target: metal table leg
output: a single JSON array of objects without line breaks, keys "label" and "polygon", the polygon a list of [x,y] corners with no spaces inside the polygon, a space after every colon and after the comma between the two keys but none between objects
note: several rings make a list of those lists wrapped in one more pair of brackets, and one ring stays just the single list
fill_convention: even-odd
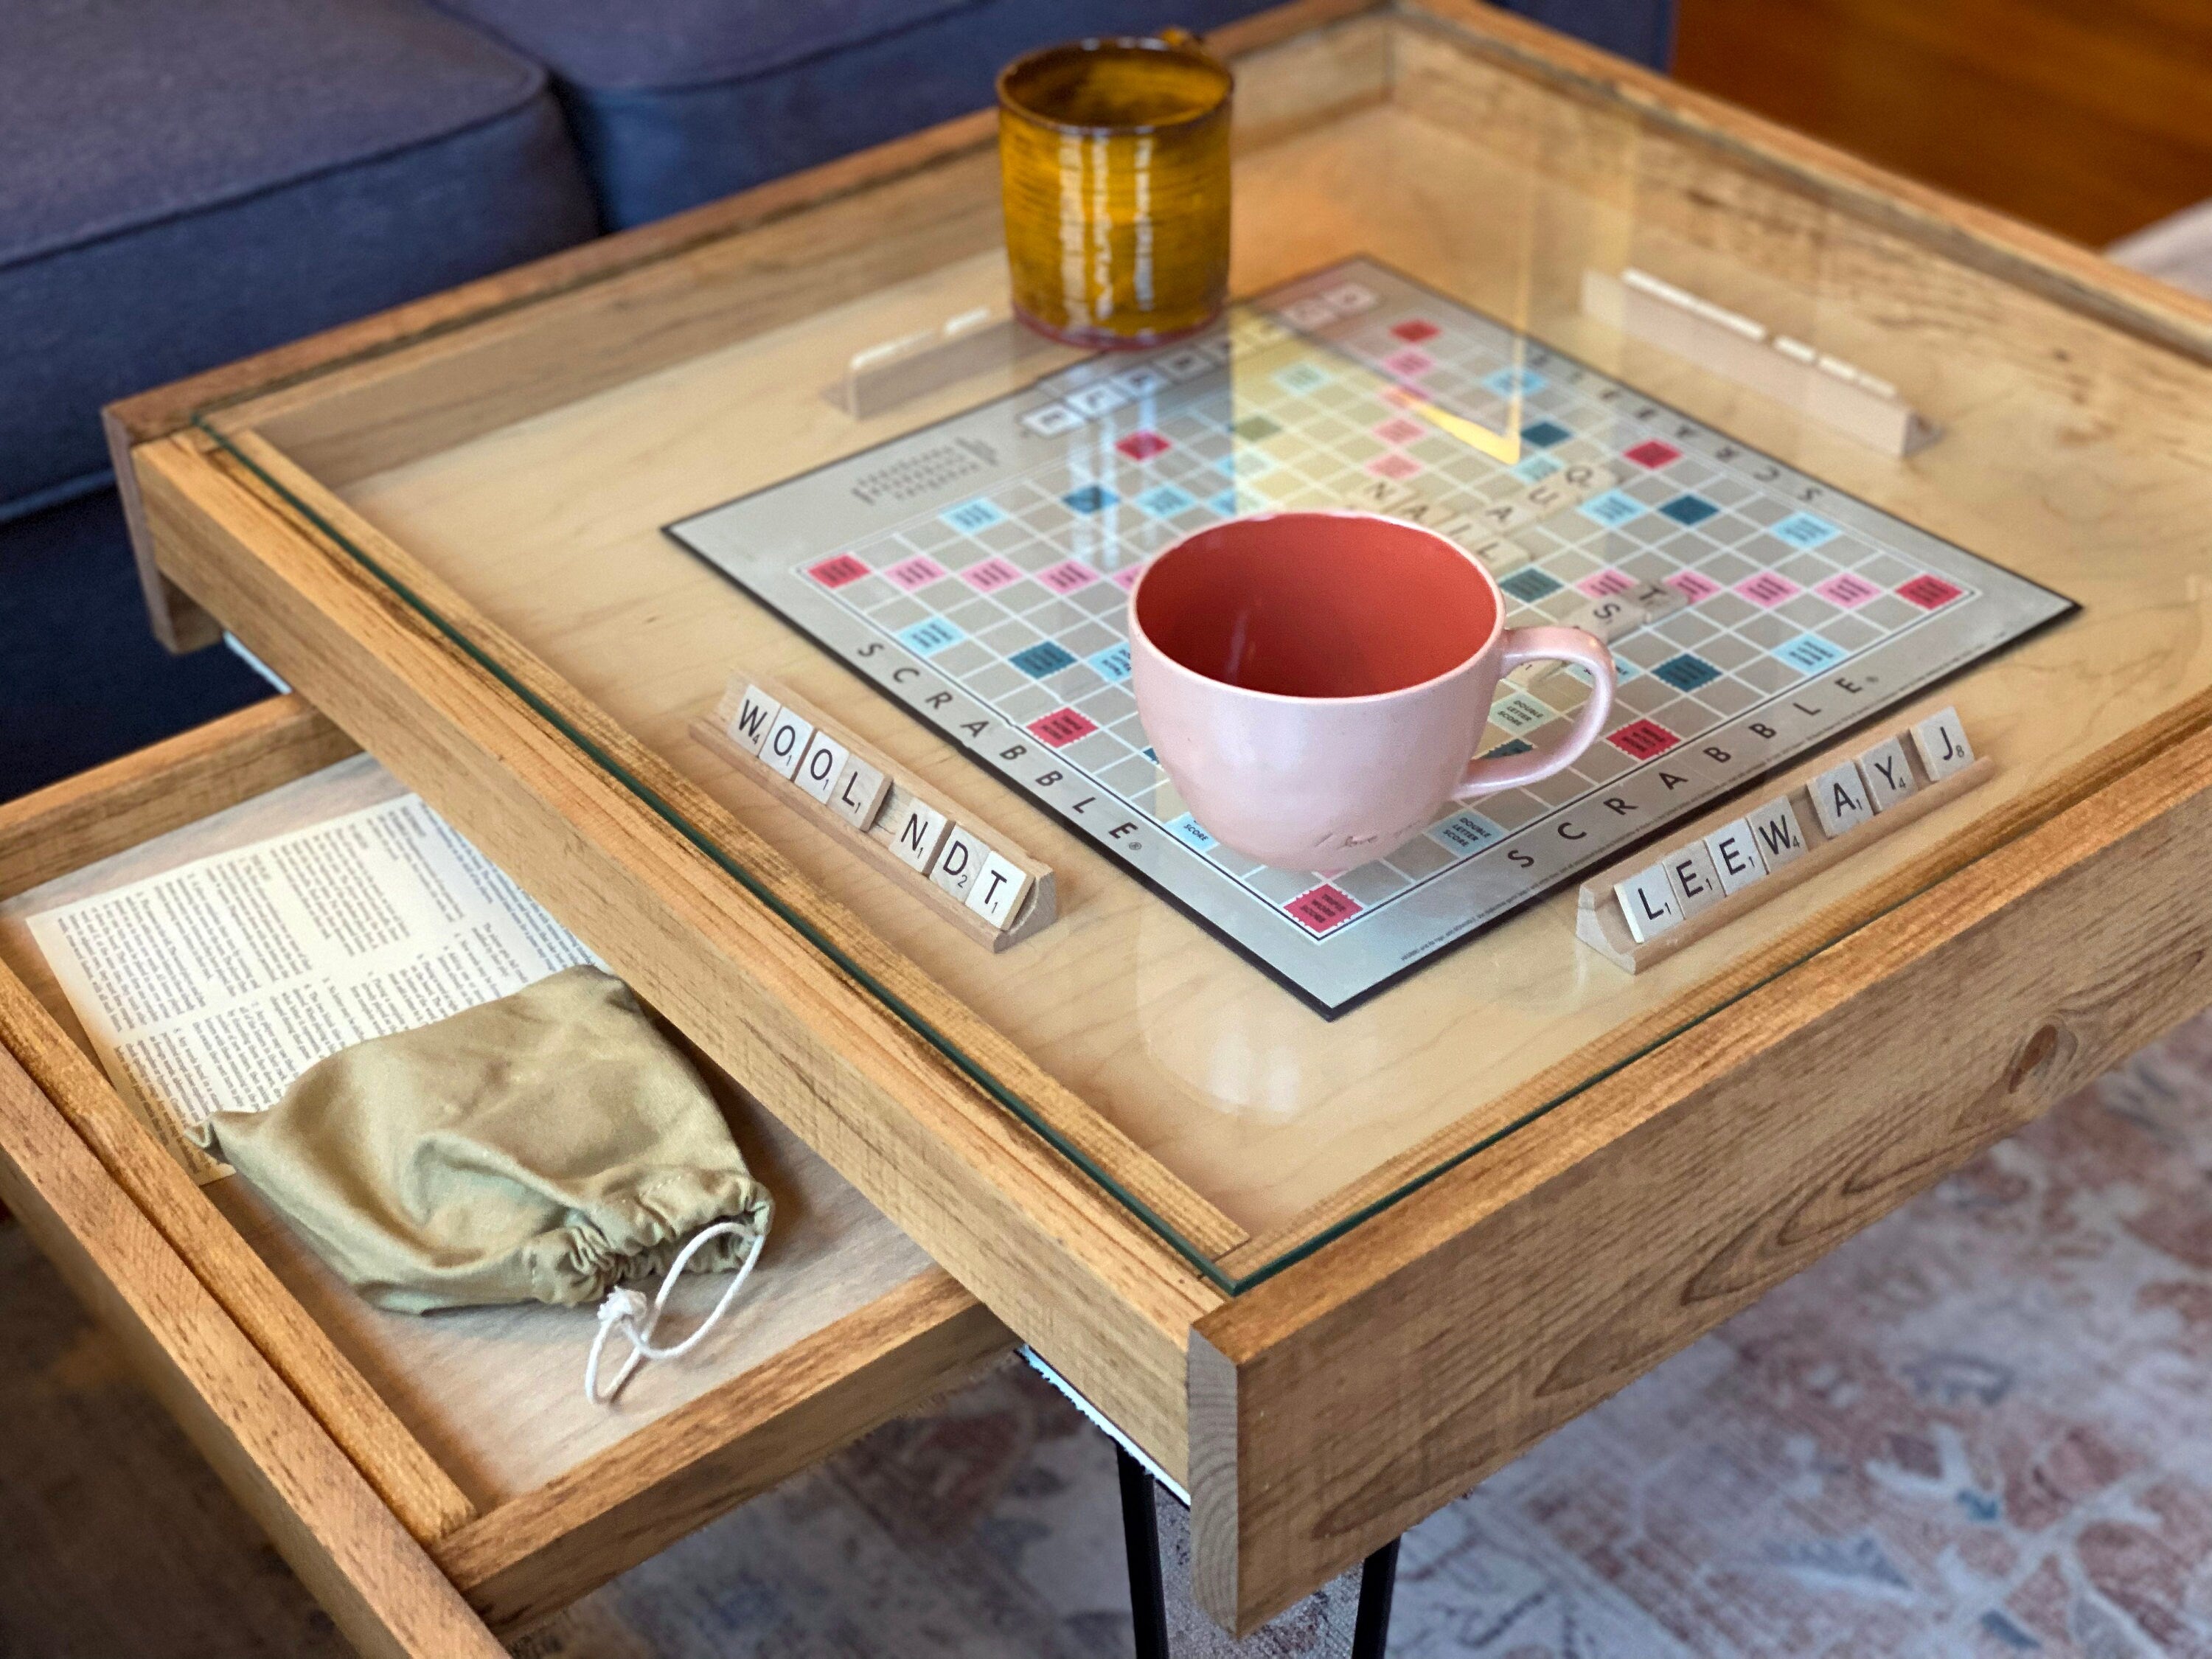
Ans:
[{"label": "metal table leg", "polygon": [[[1154,1483],[1150,1473],[1117,1443],[1116,1457],[1133,1622],[1136,1659],[1170,1659],[1160,1559]],[[1364,1563],[1350,1659],[1384,1659],[1401,1541],[1394,1540],[1368,1557]]]},{"label": "metal table leg", "polygon": [[1170,1659],[1161,1571],[1154,1486],[1152,1476],[1127,1450],[1116,1443],[1116,1454],[1137,1659]]}]

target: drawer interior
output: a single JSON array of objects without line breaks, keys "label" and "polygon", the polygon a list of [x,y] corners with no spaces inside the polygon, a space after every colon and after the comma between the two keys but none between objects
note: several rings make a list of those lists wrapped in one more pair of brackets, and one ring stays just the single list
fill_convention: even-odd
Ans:
[{"label": "drawer interior", "polygon": [[[497,1623],[526,1622],[790,1470],[794,1449],[815,1456],[951,1382],[1009,1339],[894,1225],[789,1131],[702,1060],[745,1158],[776,1199],[775,1223],[756,1273],[715,1333],[684,1359],[644,1366],[611,1407],[586,1401],[580,1379],[595,1327],[592,1310],[531,1305],[410,1316],[369,1306],[319,1260],[242,1176],[225,1176],[200,1188],[477,1512],[442,1558],[461,1565],[456,1578],[511,1577],[533,1551],[562,1557],[562,1565],[531,1573],[527,1595],[486,1607]],[[88,1055],[93,1049],[27,926],[36,914],[404,794],[404,787],[369,757],[355,755],[0,900],[0,960]],[[729,1449],[718,1423],[775,1443],[750,1480],[743,1459],[723,1458],[721,1492],[674,1491],[684,1469]],[[795,1446],[754,1413],[718,1411],[730,1401],[758,1398],[768,1391],[805,1422]],[[721,1291],[720,1277],[698,1277],[678,1289],[671,1330],[684,1333]],[[564,1531],[592,1525],[620,1510],[623,1545],[562,1551]],[[848,1380],[839,1358],[848,1346],[852,1367],[871,1366],[868,1385],[823,1401]],[[881,1376],[885,1321],[909,1362]],[[657,1524],[654,1486],[670,1488],[670,1514]],[[636,1444],[658,1431],[657,1455],[640,1459]],[[528,1520],[502,1547],[504,1522]],[[562,1498],[549,1522],[547,1494]]]}]

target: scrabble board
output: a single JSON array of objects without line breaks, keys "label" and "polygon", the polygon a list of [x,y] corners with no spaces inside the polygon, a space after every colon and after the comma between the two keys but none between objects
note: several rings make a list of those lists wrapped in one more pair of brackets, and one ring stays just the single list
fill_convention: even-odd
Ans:
[{"label": "scrabble board", "polygon": [[[1175,347],[1096,357],[933,426],[667,526],[671,535],[1327,1016],[1337,1015],[1515,910],[2072,609],[2070,601],[1817,481],[1364,258],[1308,276],[1236,308],[1212,332]],[[1156,764],[1129,688],[1127,594],[1145,560],[1194,530],[1243,513],[1352,505],[1421,521],[1452,537],[1499,577],[1512,625],[1565,622],[1607,638],[1620,684],[1607,737],[1558,777],[1442,811],[1430,830],[1385,859],[1334,875],[1259,867],[1214,842]],[[1493,708],[1486,750],[1555,741],[1589,690],[1577,671],[1534,667],[1507,680]]]}]

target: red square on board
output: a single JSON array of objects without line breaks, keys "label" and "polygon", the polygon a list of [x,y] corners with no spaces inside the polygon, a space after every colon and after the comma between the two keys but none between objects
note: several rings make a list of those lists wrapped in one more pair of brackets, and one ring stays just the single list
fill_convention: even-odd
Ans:
[{"label": "red square on board", "polygon": [[1961,596],[1962,589],[1936,576],[1924,574],[1899,585],[1895,590],[1899,596],[1918,607],[1930,611],[1940,608]]},{"label": "red square on board", "polygon": [[1059,748],[1091,734],[1098,729],[1094,722],[1073,708],[1063,707],[1029,723],[1027,731],[1051,747]]},{"label": "red square on board", "polygon": [[1611,734],[1608,741],[1636,759],[1648,759],[1665,752],[1678,744],[1679,738],[1666,728],[1650,719],[1641,719]]},{"label": "red square on board", "polygon": [[1437,325],[1425,319],[1416,318],[1407,319],[1392,326],[1389,332],[1410,344],[1417,344],[1437,336],[1441,331]]},{"label": "red square on board", "polygon": [[1141,429],[1132,433],[1117,442],[1115,447],[1132,460],[1143,461],[1171,447],[1170,442],[1157,433],[1147,429]]},{"label": "red square on board", "polygon": [[1316,935],[1324,934],[1357,915],[1362,908],[1355,900],[1334,885],[1323,884],[1284,905],[1285,911]]},{"label": "red square on board", "polygon": [[820,585],[833,589],[848,584],[870,574],[870,568],[856,557],[848,553],[842,553],[822,561],[809,568],[807,574]]},{"label": "red square on board", "polygon": [[1625,458],[1650,470],[1660,468],[1680,458],[1681,452],[1674,447],[1659,440],[1650,440],[1625,452]]}]

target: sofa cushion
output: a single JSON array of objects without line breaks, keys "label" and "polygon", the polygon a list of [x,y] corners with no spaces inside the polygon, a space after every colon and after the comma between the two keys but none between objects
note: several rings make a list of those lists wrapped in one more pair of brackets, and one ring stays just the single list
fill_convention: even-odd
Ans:
[{"label": "sofa cushion", "polygon": [[99,480],[106,465],[96,413],[100,403],[549,251],[595,230],[587,191],[540,68],[412,0],[9,0],[0,22],[0,302],[9,366],[0,380],[0,517]]},{"label": "sofa cushion", "polygon": [[607,223],[629,227],[990,105],[996,70],[1016,55],[1054,40],[1085,34],[1145,33],[1172,22],[1201,32],[1269,4],[1271,0],[629,0],[622,26],[611,28],[602,0],[439,0],[451,11],[495,29],[519,50],[552,64]]},{"label": "sofa cushion", "polygon": [[761,76],[805,59],[868,42],[948,14],[981,10],[975,0],[635,0],[613,7],[600,0],[437,0],[449,11],[492,31],[571,83],[599,91],[663,91]]}]

